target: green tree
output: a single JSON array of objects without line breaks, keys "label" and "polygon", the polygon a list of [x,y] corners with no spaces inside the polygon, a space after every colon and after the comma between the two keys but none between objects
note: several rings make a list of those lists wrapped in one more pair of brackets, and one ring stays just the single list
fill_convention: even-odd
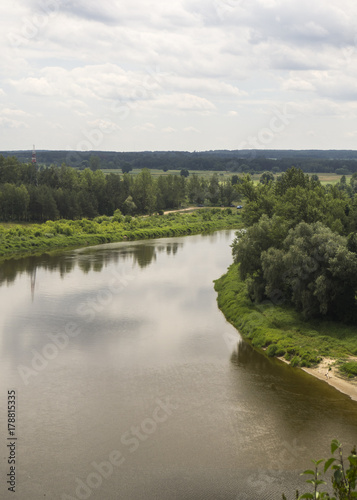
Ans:
[{"label": "green tree", "polygon": [[269,182],[274,180],[274,174],[268,171],[265,171],[260,177],[260,183],[264,184],[268,184]]},{"label": "green tree", "polygon": [[89,163],[89,167],[93,172],[100,169],[101,167],[101,161],[99,157],[95,155],[91,155],[90,158]]},{"label": "green tree", "polygon": [[283,218],[274,216],[270,219],[265,215],[261,217],[260,221],[247,229],[238,231],[235,239],[232,245],[232,253],[235,262],[240,264],[239,269],[240,276],[242,280],[248,280],[248,291],[252,300],[260,301],[264,298],[265,292],[266,282],[263,275],[262,259],[262,253],[272,247],[280,248],[288,232],[288,224]]},{"label": "green tree", "polygon": [[156,191],[154,182],[149,169],[144,169],[135,177],[132,189],[132,197],[135,204],[138,209],[141,213],[148,213],[150,214],[154,212],[156,207]]},{"label": "green tree", "polygon": [[219,203],[220,197],[220,188],[218,175],[215,173],[210,177],[208,185],[208,198],[211,204],[216,205]]},{"label": "green tree", "polygon": [[280,288],[291,303],[307,318],[328,315],[343,321],[353,321],[356,316],[357,262],[357,255],[349,251],[346,245],[346,238],[338,235],[319,222],[312,224],[302,222],[290,231],[283,244],[282,249],[271,248],[261,253],[261,259],[266,296],[271,297],[273,292]]},{"label": "green tree", "polygon": [[123,162],[123,163],[121,167],[122,172],[123,174],[131,172],[133,169],[130,163],[126,162]]},{"label": "green tree", "polygon": [[199,204],[203,204],[207,195],[207,181],[202,177],[200,177],[196,174],[194,174],[188,178],[187,185],[188,198],[191,203]]}]

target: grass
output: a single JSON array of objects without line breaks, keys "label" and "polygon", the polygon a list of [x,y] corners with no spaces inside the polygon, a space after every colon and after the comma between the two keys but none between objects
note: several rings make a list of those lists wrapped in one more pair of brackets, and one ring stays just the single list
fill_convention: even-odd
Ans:
[{"label": "grass", "polygon": [[[339,182],[341,178],[341,176],[334,173],[317,173],[319,179],[322,185],[333,184],[335,184]],[[255,175],[251,176],[253,181],[256,185],[258,183],[261,176],[261,173],[257,174],[253,174]],[[349,184],[350,179],[353,175],[345,175],[347,184]],[[314,173],[308,173],[309,177],[310,176],[314,175]],[[275,177],[276,179],[276,177],[281,174],[279,172]]]},{"label": "grass", "polygon": [[[200,170],[190,170],[190,175],[195,174],[201,177],[209,178],[215,173],[219,176],[220,180],[225,180],[230,178],[234,175],[242,176],[242,173],[237,173],[229,171],[222,171]],[[340,180],[341,176],[334,173],[319,173],[317,174],[322,185],[332,184],[336,184]],[[176,175],[180,175],[180,170],[169,170],[165,172],[161,169],[150,169],[150,172],[153,177],[157,177],[163,175],[167,175],[171,174]],[[122,174],[121,169],[102,169],[103,173],[107,174],[112,173],[118,174]],[[256,185],[258,183],[261,176],[262,172],[257,174],[251,175],[253,181]],[[129,173],[135,176],[140,173],[143,169],[134,169]],[[349,181],[352,175],[346,175],[346,181],[349,185]],[[315,173],[308,173],[309,177]],[[279,173],[275,175],[275,179],[276,177],[281,174]]]},{"label": "grass", "polygon": [[105,216],[98,217],[93,220],[84,219],[72,221],[68,220],[48,221],[43,224],[14,225],[0,224],[0,261],[17,256],[42,253],[51,250],[78,247],[113,242],[144,239],[193,234],[228,228],[239,228],[241,224],[241,215],[234,210],[213,208],[214,209],[202,209],[187,213],[172,213],[165,215],[155,215],[143,217],[120,216],[112,218]]},{"label": "grass", "polygon": [[[224,171],[202,170],[189,170],[190,175],[195,174],[208,178],[210,178],[215,172],[221,179],[230,178],[235,174],[230,171]],[[176,175],[180,175],[180,170],[169,170],[165,172],[161,169],[150,169],[150,172],[153,177],[157,177],[163,175],[169,175],[171,174]],[[103,173],[106,174],[113,173],[118,174],[122,174],[121,169],[102,169]],[[141,168],[139,169],[133,169],[129,174],[135,176],[139,174],[142,170]]]},{"label": "grass", "polygon": [[326,320],[314,320],[306,321],[292,308],[286,306],[276,305],[269,301],[258,305],[253,303],[247,295],[246,284],[239,279],[238,265],[233,264],[225,275],[215,281],[215,288],[218,293],[218,305],[226,317],[255,348],[266,349],[267,356],[282,356],[294,366],[308,367],[316,365],[321,361],[322,357],[330,357],[341,361],[339,367],[343,374],[348,372],[348,376],[356,376],[357,363],[345,362],[349,357],[357,354],[357,331],[356,327]]}]

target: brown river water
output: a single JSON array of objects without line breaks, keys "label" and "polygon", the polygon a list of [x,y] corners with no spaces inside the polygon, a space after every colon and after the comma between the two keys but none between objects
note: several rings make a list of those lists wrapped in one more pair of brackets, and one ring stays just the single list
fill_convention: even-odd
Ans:
[{"label": "brown river water", "polygon": [[[118,500],[190,499],[195,500],[280,500],[282,491],[293,500],[296,488],[304,484],[299,472],[310,467],[310,459],[327,457],[331,440],[336,438],[343,442],[346,454],[357,441],[357,403],[326,384],[277,360],[267,358],[242,340],[217,307],[213,281],[222,275],[232,260],[230,247],[235,231],[220,231],[213,234],[113,244],[9,261],[0,265],[0,393],[1,459],[0,498],[67,500],[79,499]],[[8,427],[8,391],[15,396],[16,416],[12,427]],[[13,479],[15,494],[8,489]]]}]

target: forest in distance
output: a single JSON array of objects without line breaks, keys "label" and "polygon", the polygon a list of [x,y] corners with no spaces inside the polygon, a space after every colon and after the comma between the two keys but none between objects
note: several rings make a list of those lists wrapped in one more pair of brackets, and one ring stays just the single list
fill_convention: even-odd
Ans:
[{"label": "forest in distance", "polygon": [[[357,151],[348,150],[219,150],[194,152],[176,151],[113,152],[107,151],[61,151],[39,150],[37,154],[37,161],[40,166],[60,166],[64,163],[69,166],[82,170],[86,168],[126,171],[145,168],[163,170],[180,170],[185,169],[192,170],[225,171],[240,173],[260,173],[267,170],[276,173],[282,172],[293,166],[301,169],[305,172],[316,173],[336,173],[340,175],[347,175],[357,172]],[[4,151],[0,153],[4,157],[14,157],[22,163],[31,162],[32,150],[22,151]]]},{"label": "forest in distance", "polygon": [[[152,175],[152,170],[145,168],[132,175],[129,170],[123,174],[117,171],[105,173],[100,169],[86,167],[83,171],[66,165],[45,167],[31,162],[23,163],[13,156],[5,157],[0,155],[0,221],[12,221],[43,222],[47,220],[89,218],[97,217],[103,215],[112,216],[118,208],[124,215],[148,214],[176,208],[189,204],[212,207],[217,206],[229,207],[247,197],[245,180],[251,178],[249,173],[234,172],[222,174],[207,171],[203,177],[183,168],[180,172],[171,171],[163,175]],[[355,191],[357,171],[347,180],[343,174],[340,180],[336,174],[336,188],[350,197],[351,191]],[[255,175],[256,183],[267,184],[283,177],[281,173],[274,173],[270,171],[265,171]],[[318,174],[312,174],[311,179],[318,181]],[[330,192],[329,185],[323,187]]]},{"label": "forest in distance", "polygon": [[42,222],[47,220],[89,218],[105,215],[112,216],[117,209],[125,215],[149,214],[169,209],[178,209],[184,201],[192,204],[229,207],[237,196],[237,192],[234,187],[234,182],[238,182],[238,175],[222,180],[214,172],[209,179],[193,175],[164,175],[154,178],[149,169],[144,169],[137,175],[113,173],[105,175],[101,169],[93,171],[88,168],[81,171],[65,165],[40,169],[32,163],[23,164],[13,157],[5,158],[0,156],[0,221],[37,221]]}]

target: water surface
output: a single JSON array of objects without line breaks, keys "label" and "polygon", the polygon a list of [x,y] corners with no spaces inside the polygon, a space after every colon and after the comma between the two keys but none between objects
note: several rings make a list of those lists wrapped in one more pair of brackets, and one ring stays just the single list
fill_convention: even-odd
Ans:
[{"label": "water surface", "polygon": [[[237,499],[241,500],[280,499],[282,490],[292,495],[301,480],[298,473],[310,466],[309,459],[326,456],[331,438],[341,439],[348,452],[357,439],[357,404],[328,385],[282,363],[265,357],[243,342],[218,309],[212,281],[222,275],[231,261],[232,231],[221,231],[214,234],[106,245],[7,262],[0,267],[0,389],[4,409],[8,390],[15,388],[17,398],[16,497],[24,500],[85,498],[141,500],[168,499]],[[4,479],[8,470],[5,434],[1,442],[2,468],[1,498],[11,497]],[[1,410],[0,426],[6,430],[6,412]]]}]

